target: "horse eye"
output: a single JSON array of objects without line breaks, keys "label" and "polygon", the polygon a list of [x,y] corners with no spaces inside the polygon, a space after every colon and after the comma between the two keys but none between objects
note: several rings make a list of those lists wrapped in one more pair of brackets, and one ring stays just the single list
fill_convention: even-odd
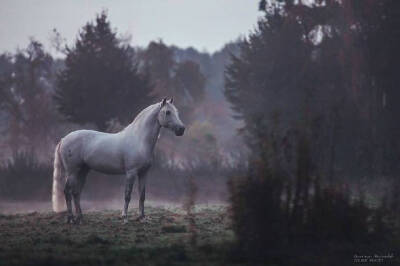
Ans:
[{"label": "horse eye", "polygon": [[168,109],[166,112],[166,115],[170,115],[171,113]]}]

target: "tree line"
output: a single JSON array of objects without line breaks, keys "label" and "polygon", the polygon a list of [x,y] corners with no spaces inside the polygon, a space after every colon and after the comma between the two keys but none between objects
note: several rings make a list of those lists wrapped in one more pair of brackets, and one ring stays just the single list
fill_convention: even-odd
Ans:
[{"label": "tree line", "polygon": [[293,161],[285,155],[285,150],[294,150],[292,140],[301,130],[306,131],[311,141],[314,171],[332,180],[342,177],[357,179],[367,177],[395,176],[399,173],[400,143],[398,136],[399,124],[397,100],[399,96],[399,76],[396,71],[400,56],[398,48],[400,37],[396,28],[399,24],[398,12],[399,8],[397,1],[312,1],[308,3],[301,1],[281,0],[283,1],[260,1],[259,8],[266,15],[258,23],[257,29],[240,44],[240,56],[233,56],[233,63],[228,66],[225,87],[225,94],[238,118],[244,121],[242,132],[255,154],[260,152],[260,140],[272,133],[278,136],[277,145],[281,146],[282,158],[286,158],[287,167],[293,165]]},{"label": "tree line", "polygon": [[[0,197],[13,198],[27,198],[43,194],[40,198],[47,198],[50,194],[43,192],[43,187],[49,189],[51,168],[55,144],[65,135],[74,130],[83,128],[111,132],[118,131],[131,122],[141,110],[165,97],[173,97],[181,117],[190,128],[178,147],[172,134],[166,133],[157,149],[159,155],[156,159],[159,170],[154,171],[158,175],[168,168],[172,179],[184,182],[185,173],[173,167],[184,167],[191,170],[197,169],[200,175],[215,176],[218,172],[208,173],[212,164],[214,169],[222,164],[221,146],[216,125],[228,128],[228,131],[234,131],[231,124],[220,124],[217,120],[226,120],[224,113],[213,107],[224,101],[221,97],[222,93],[224,64],[229,59],[229,46],[214,55],[199,52],[192,48],[184,49],[166,45],[160,40],[151,42],[146,48],[134,47],[113,28],[106,12],[102,12],[81,28],[73,45],[65,45],[59,33],[55,29],[53,43],[65,57],[54,58],[39,41],[32,39],[26,48],[18,50],[14,53],[4,53],[0,55],[0,129],[2,133],[0,140],[2,151],[0,161],[0,185],[11,189],[0,193]],[[97,191],[102,191],[104,186],[118,189],[120,183],[99,178]],[[32,185],[23,187],[24,183]]]},{"label": "tree line", "polygon": [[[161,41],[153,41],[145,48],[134,48],[112,29],[105,11],[96,16],[95,20],[84,25],[80,31],[73,45],[60,48],[64,43],[57,43],[58,47],[64,53],[65,58],[55,59],[46,51],[41,43],[32,39],[27,48],[17,50],[16,54],[4,53],[0,56],[0,100],[1,124],[5,137],[1,138],[3,146],[13,151],[23,149],[36,152],[39,146],[52,146],[64,129],[56,126],[64,123],[83,126],[89,126],[102,131],[110,130],[115,123],[121,126],[129,124],[139,111],[164,97],[174,97],[178,108],[187,121],[195,120],[193,114],[195,107],[203,103],[206,97],[207,91],[222,91],[221,83],[217,86],[210,85],[207,80],[222,79],[223,66],[220,67],[218,77],[211,77],[204,71],[213,59],[209,54],[200,53],[193,49],[182,50],[176,47],[169,47]],[[225,59],[229,56],[225,51]]]},{"label": "tree line", "polygon": [[[246,172],[230,179],[229,187],[233,226],[237,239],[230,258],[238,263],[243,262],[259,265],[351,265],[354,254],[382,254],[389,252],[397,253],[400,228],[398,163],[400,156],[398,133],[398,93],[399,76],[396,72],[400,59],[399,46],[400,2],[391,0],[383,1],[331,0],[299,1],[289,0],[271,1],[261,0],[258,8],[266,14],[258,23],[257,29],[239,44],[239,54],[233,57],[226,70],[225,94],[239,120],[244,121],[240,132],[252,152]],[[390,183],[380,195],[371,193],[374,184]],[[400,259],[392,257],[383,263],[398,263]],[[363,184],[367,179],[367,189]]]}]

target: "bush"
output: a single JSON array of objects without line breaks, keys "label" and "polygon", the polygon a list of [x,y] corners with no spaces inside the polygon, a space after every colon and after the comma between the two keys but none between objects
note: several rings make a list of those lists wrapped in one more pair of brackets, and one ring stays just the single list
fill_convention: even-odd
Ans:
[{"label": "bush", "polygon": [[52,166],[38,163],[33,154],[24,152],[20,152],[15,154],[7,163],[0,168],[0,198],[10,200],[25,200],[29,199],[50,200],[51,196],[52,174]]},{"label": "bush", "polygon": [[273,147],[266,140],[263,146],[265,152],[260,159],[251,163],[247,175],[231,179],[229,185],[233,225],[238,240],[235,254],[239,250],[245,260],[282,265],[342,265],[344,261],[351,265],[354,254],[364,253],[366,255],[382,252],[391,252],[395,245],[398,228],[399,214],[387,211],[387,203],[375,209],[366,205],[362,194],[355,197],[346,185],[323,185],[319,177],[311,177],[311,165],[307,139],[303,137],[298,141],[297,150],[297,168],[296,175],[292,178],[285,175],[279,169]]}]

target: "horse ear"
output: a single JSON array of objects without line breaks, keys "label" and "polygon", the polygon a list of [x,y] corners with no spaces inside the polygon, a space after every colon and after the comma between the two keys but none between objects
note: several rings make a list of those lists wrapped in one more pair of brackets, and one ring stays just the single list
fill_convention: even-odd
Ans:
[{"label": "horse ear", "polygon": [[173,103],[173,98],[171,96],[171,100],[170,98],[169,103],[173,104],[171,103]]},{"label": "horse ear", "polygon": [[161,105],[162,106],[164,106],[166,104],[167,100],[167,98],[163,98]]}]

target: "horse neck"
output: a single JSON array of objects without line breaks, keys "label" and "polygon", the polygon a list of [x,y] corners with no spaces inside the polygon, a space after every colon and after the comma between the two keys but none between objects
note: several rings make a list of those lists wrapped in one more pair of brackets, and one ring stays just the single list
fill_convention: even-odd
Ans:
[{"label": "horse neck", "polygon": [[156,104],[145,109],[140,113],[138,115],[133,122],[124,129],[125,136],[130,140],[135,139],[139,142],[145,144],[144,148],[146,148],[151,152],[153,151],[158,138],[161,126],[158,121],[159,106]]}]

